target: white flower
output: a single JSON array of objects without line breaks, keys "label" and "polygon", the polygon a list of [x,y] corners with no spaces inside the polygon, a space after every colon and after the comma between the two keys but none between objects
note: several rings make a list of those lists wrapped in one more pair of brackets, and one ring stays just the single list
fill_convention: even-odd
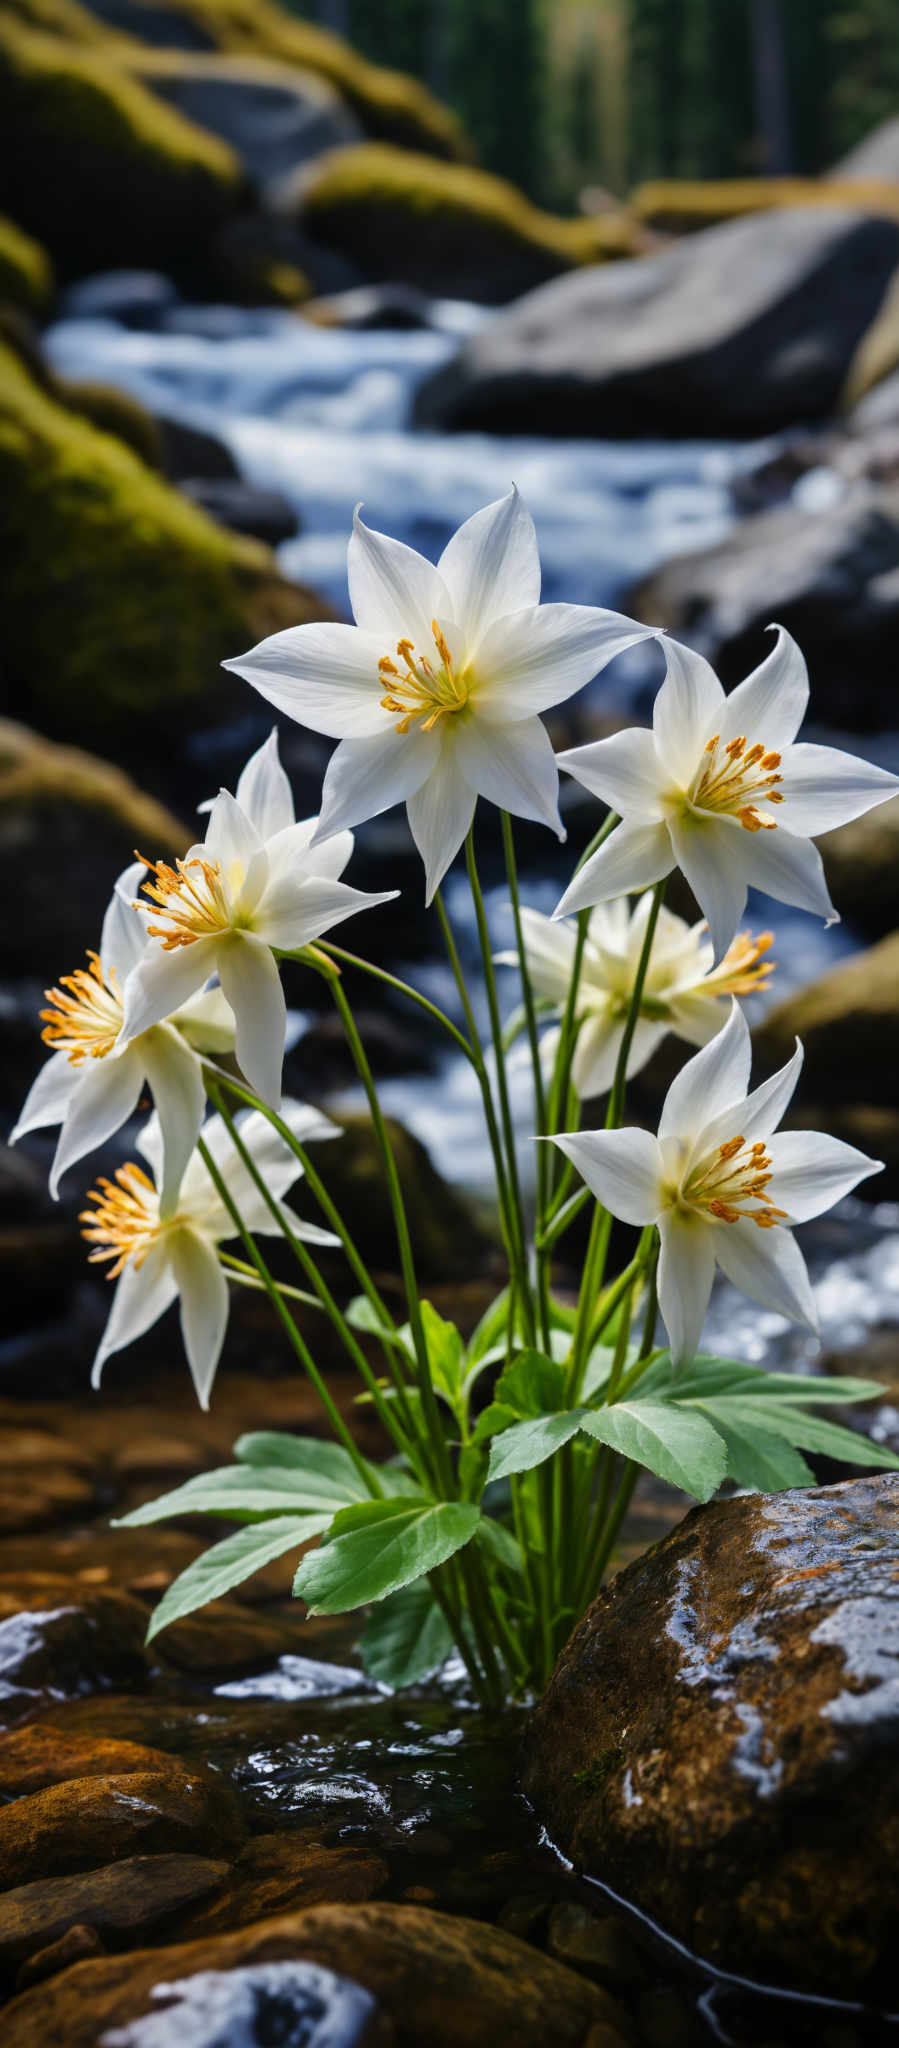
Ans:
[{"label": "white flower", "polygon": [[[627,1062],[627,1079],[641,1070],[668,1032],[701,1047],[723,1027],[731,994],[751,994],[772,973],[774,964],[762,959],[772,941],[772,933],[738,935],[718,968],[713,967],[713,950],[703,921],[692,926],[663,907],[659,913],[638,1018]],[[583,954],[576,1015],[580,1021],[572,1067],[573,1085],[582,1098],[607,1092],[612,1086],[639,965],[652,898],[647,891],[631,909],[626,897],[592,910]],[[525,908],[522,913],[527,964],[534,992],[562,1014],[567,1002],[577,942],[576,927]],[[541,1038],[541,1057],[548,1074],[553,1070],[561,1029],[553,1025]],[[497,956],[500,965],[518,965],[518,954],[510,951]]]},{"label": "white flower", "polygon": [[41,1012],[44,1040],[55,1049],[32,1086],[9,1142],[13,1143],[32,1130],[60,1123],[62,1127],[50,1173],[50,1192],[56,1199],[62,1173],[106,1141],[133,1113],[147,1083],[152,1091],[163,1137],[165,1162],[161,1201],[164,1214],[174,1205],[182,1173],[193,1149],[203,1116],[205,1095],[199,1051],[216,1054],[234,1048],[234,1020],[220,989],[203,991],[174,1011],[170,1019],[123,1038],[123,991],[126,980],[146,951],[144,924],[132,901],[146,868],[139,860],[121,874],[104,918],[99,953],[88,952],[88,964],[45,992],[51,1007]]},{"label": "white flower", "polygon": [[424,861],[429,902],[470,827],[478,794],[517,815],[544,823],[564,838],[558,812],[558,772],[548,736],[537,715],[583,687],[619,651],[654,633],[615,613],[586,606],[539,604],[541,575],[534,525],[515,488],[505,498],[478,512],[455,533],[435,567],[411,548],[365,527],[356,513],[348,554],[349,589],[356,626],[316,623],[288,629],[224,665],[247,679],[270,702],[303,725],[340,740],[326,773],[317,839],[370,818],[405,799],[412,834]]},{"label": "white flower", "polygon": [[790,1228],[825,1211],[881,1165],[858,1150],[826,1135],[801,1131],[773,1134],[791,1099],[803,1059],[801,1044],[785,1067],[749,1095],[750,1035],[743,1013],[734,1001],[729,1021],[713,1040],[687,1063],[669,1088],[656,1137],[639,1128],[566,1134],[554,1140],[571,1159],[597,1198],[613,1215],[632,1225],[656,1224],[660,1235],[659,1300],[675,1364],[691,1358],[699,1345],[716,1263],[735,1286],[768,1309],[817,1329],[816,1312],[806,1266]]},{"label": "white flower", "polygon": [[[154,1114],[137,1143],[153,1177],[134,1161],[120,1168],[112,1181],[103,1178],[88,1198],[96,1206],[82,1212],[83,1235],[94,1247],[89,1256],[92,1263],[110,1263],[109,1280],[118,1280],[112,1307],[92,1369],[92,1385],[98,1387],[105,1359],[146,1333],[178,1296],[184,1346],[201,1407],[206,1409],[227,1326],[229,1285],[217,1255],[218,1242],[235,1237],[235,1226],[198,1152],[193,1153],[183,1176],[176,1211],[166,1220],[161,1215],[157,1188],[162,1148],[159,1120]],[[260,1112],[244,1112],[236,1118],[241,1137],[294,1234],[310,1242],[331,1245],[339,1242],[331,1234],[295,1216],[279,1199],[303,1171],[291,1150]],[[213,1116],[200,1133],[248,1229],[257,1234],[277,1232],[277,1225],[220,1117]],[[283,1103],[282,1115],[300,1142],[337,1135],[336,1128],[318,1112],[297,1102]]]},{"label": "white flower", "polygon": [[855,818],[899,791],[899,779],[845,752],[793,740],[805,714],[809,691],[805,662],[793,639],[777,627],[773,653],[728,696],[706,660],[673,640],[666,641],[668,672],[655,700],[652,731],[629,730],[558,756],[570,773],[620,815],[622,822],[574,878],[557,909],[557,916],[654,884],[676,866],[682,870],[708,921],[717,960],[733,938],[751,885],[780,900],[835,921],[820,856],[811,838]]},{"label": "white flower", "polygon": [[206,839],[173,864],[157,863],[143,889],[154,907],[142,910],[150,943],[125,986],[123,1041],[168,1017],[215,972],[236,1020],[236,1057],[249,1084],[261,1099],[276,1108],[279,1103],[286,1020],[285,999],[272,949],[299,950],[357,911],[392,899],[398,892],[363,893],[338,880],[353,849],[352,835],[343,832],[318,843],[317,818],[295,823],[290,786],[278,760],[276,731],[242,772],[235,797],[223,789],[212,804]]}]

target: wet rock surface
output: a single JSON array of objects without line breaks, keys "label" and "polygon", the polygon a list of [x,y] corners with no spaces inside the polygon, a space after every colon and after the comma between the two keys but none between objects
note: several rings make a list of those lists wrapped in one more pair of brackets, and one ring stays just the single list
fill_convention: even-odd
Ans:
[{"label": "wet rock surface", "polygon": [[891,1474],[806,1493],[741,1498],[696,1510],[655,1549],[620,1575],[596,1601],[568,1644],[527,1735],[523,1784],[551,1835],[579,1868],[621,1888],[692,1949],[735,1970],[845,1996],[882,1987],[899,1926],[897,1683],[899,1635],[899,1485]]},{"label": "wet rock surface", "polygon": [[223,1860],[171,1853],[130,1858],[114,1864],[11,1888],[0,1894],[0,1963],[4,1968],[61,1942],[76,1926],[89,1926],[112,1947],[147,1937],[186,1908],[219,1889],[228,1874],[229,1864]]}]

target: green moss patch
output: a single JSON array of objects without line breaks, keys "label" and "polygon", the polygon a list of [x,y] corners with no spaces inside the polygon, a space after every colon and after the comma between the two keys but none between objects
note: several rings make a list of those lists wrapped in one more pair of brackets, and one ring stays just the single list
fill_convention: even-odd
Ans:
[{"label": "green moss patch", "polygon": [[51,263],[44,249],[4,216],[0,216],[0,302],[10,303],[30,314],[39,315],[45,310],[53,291],[53,275]]},{"label": "green moss patch", "polygon": [[674,234],[691,232],[760,211],[789,207],[851,206],[867,212],[894,217],[899,213],[899,185],[885,180],[821,180],[805,178],[772,178],[706,181],[659,180],[640,185],[630,197],[629,206],[636,218],[650,228]]}]

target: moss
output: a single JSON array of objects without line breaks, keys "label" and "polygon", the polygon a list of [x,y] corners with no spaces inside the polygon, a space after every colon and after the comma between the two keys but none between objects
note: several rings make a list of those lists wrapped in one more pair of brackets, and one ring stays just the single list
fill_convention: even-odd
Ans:
[{"label": "moss", "polygon": [[899,185],[881,180],[849,181],[788,178],[707,181],[661,180],[643,184],[632,193],[628,203],[633,215],[651,229],[676,234],[694,231],[756,212],[777,208],[845,205],[892,217],[899,215]]},{"label": "moss", "polygon": [[62,271],[72,273],[119,263],[195,263],[207,240],[234,210],[243,191],[243,173],[234,152],[149,93],[105,52],[84,49],[4,20],[0,29],[0,206],[14,204],[17,219],[49,246]]},{"label": "moss", "polygon": [[613,1746],[601,1750],[594,1761],[587,1765],[577,1769],[573,1774],[573,1782],[589,1795],[600,1791],[611,1774],[620,1766],[623,1756],[622,1748]]},{"label": "moss", "polygon": [[95,380],[53,378],[54,393],[67,409],[82,416],[102,431],[124,443],[152,469],[161,470],[163,466],[162,437],[153,415],[129,394],[117,388]]},{"label": "moss", "polygon": [[0,556],[4,564],[4,667],[12,701],[50,732],[88,737],[149,729],[163,715],[200,723],[229,700],[218,665],[223,658],[270,632],[322,613],[313,598],[281,579],[267,548],[225,532],[150,470],[128,449],[64,407],[37,383],[16,351],[0,340]]},{"label": "moss", "polygon": [[188,827],[154,797],[142,791],[123,770],[111,763],[75,747],[62,746],[16,722],[0,718],[0,806],[42,805],[58,802],[85,809],[122,829],[129,843],[159,845],[176,853],[186,850],[192,836]]},{"label": "moss", "polygon": [[46,309],[53,291],[53,273],[49,257],[41,246],[4,216],[0,216],[0,301],[11,303],[30,314],[39,315]]},{"label": "moss", "polygon": [[568,219],[540,211],[508,182],[468,165],[450,165],[384,144],[368,143],[332,151],[300,174],[295,191],[307,231],[358,260],[369,277],[409,279],[427,289],[446,292],[488,286],[487,296],[503,299],[574,266],[632,253],[634,242],[631,223],[622,216]]}]

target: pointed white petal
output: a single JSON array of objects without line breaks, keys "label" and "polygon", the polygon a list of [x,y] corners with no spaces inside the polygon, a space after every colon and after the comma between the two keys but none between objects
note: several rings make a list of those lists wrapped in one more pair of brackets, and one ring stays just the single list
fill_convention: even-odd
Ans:
[{"label": "pointed white petal", "polygon": [[670,1000],[670,1029],[677,1036],[696,1047],[704,1047],[722,1029],[727,1020],[729,998],[722,995],[707,995],[691,990]]},{"label": "pointed white petal", "polygon": [[677,863],[689,884],[708,922],[716,962],[721,960],[734,938],[746,904],[749,851],[746,841],[775,835],[765,833],[751,834],[733,819],[691,814],[681,815],[669,819],[669,832]]},{"label": "pointed white petal", "polygon": [[602,1014],[590,1014],[581,1025],[577,1037],[571,1071],[572,1082],[581,1100],[607,1093],[612,1088],[624,1027],[623,1022]]},{"label": "pointed white petal", "polygon": [[762,1229],[745,1218],[734,1224],[719,1224],[714,1233],[715,1254],[719,1265],[731,1283],[751,1299],[791,1320],[806,1324],[817,1331],[817,1313],[804,1259],[791,1232],[779,1226]]},{"label": "pointed white petal", "polygon": [[167,951],[159,944],[151,943],[141,961],[129,976],[124,988],[121,1042],[126,1043],[152,1026],[167,1019],[203,986],[217,967],[217,944],[210,938]]},{"label": "pointed white petal", "polygon": [[339,881],[301,872],[292,878],[285,876],[266,892],[254,917],[254,933],[266,946],[291,951],[307,945],[350,916],[396,897],[399,891],[363,892]]},{"label": "pointed white petal", "polygon": [[638,1128],[563,1134],[552,1140],[572,1162],[598,1200],[615,1216],[626,1223],[644,1225],[657,1219],[662,1205],[662,1163],[657,1141],[651,1134]]},{"label": "pointed white petal", "polygon": [[344,739],[333,753],[324,778],[320,819],[312,841],[315,846],[347,828],[381,814],[419,789],[436,764],[441,749],[437,729],[425,732],[417,728],[399,735],[392,720],[388,729],[377,737]]},{"label": "pointed white petal", "polygon": [[294,823],[294,805],[290,783],[279,759],[277,727],[275,727],[264,744],[254,753],[244,768],[237,783],[236,800],[255,828],[261,841],[265,842]]},{"label": "pointed white petal", "polygon": [[492,727],[482,722],[478,714],[459,721],[458,730],[453,736],[458,763],[471,789],[512,814],[546,824],[563,841],[566,835],[558,811],[558,770],[548,733],[537,718],[528,718],[514,726]]},{"label": "pointed white petal", "polygon": [[647,730],[634,728],[621,731],[604,740],[562,752],[557,757],[559,765],[593,794],[626,819],[642,823],[657,821],[665,814],[660,792],[665,780],[652,733]]},{"label": "pointed white petal", "polygon": [[177,1285],[165,1245],[158,1243],[151,1246],[139,1269],[129,1262],[116,1283],[111,1310],[92,1368],[91,1383],[95,1390],[100,1384],[103,1365],[109,1356],[135,1341],[161,1317],[176,1297]]},{"label": "pointed white petal", "polygon": [[786,809],[779,814],[791,835],[815,837],[859,816],[893,796],[899,795],[899,779],[877,766],[842,750],[802,742],[789,748],[784,757],[781,787]]},{"label": "pointed white petal", "polygon": [[486,631],[476,654],[476,703],[479,716],[496,724],[515,723],[561,702],[588,683],[617,654],[643,640],[656,637],[655,632],[619,614],[599,608],[554,603],[512,612],[509,616],[495,619]]},{"label": "pointed white petal", "polygon": [[748,1025],[736,1001],[732,999],[730,1015],[724,1029],[686,1063],[670,1086],[661,1113],[658,1129],[659,1139],[678,1138],[700,1141],[705,1135],[714,1118],[735,1104],[742,1104],[746,1095],[751,1063],[751,1043]]},{"label": "pointed white petal", "polygon": [[144,920],[134,904],[147,871],[143,861],[135,861],[128,866],[118,878],[103,923],[99,955],[105,978],[109,979],[110,969],[115,973],[120,990],[128,975],[144,953],[147,943]]},{"label": "pointed white petal", "polygon": [[201,990],[172,1014],[171,1023],[189,1045],[196,1051],[213,1054],[229,1053],[234,1051],[235,1029],[234,1017],[220,986]]},{"label": "pointed white petal", "polygon": [[800,1131],[779,1133],[769,1138],[768,1146],[772,1175],[766,1196],[776,1207],[784,1209],[793,1221],[801,1223],[820,1214],[831,1207],[865,1178],[881,1170],[881,1164],[854,1147],[821,1133]]},{"label": "pointed white petal", "polygon": [[785,1114],[796,1088],[805,1054],[799,1041],[790,1060],[777,1072],[753,1091],[729,1114],[713,1115],[702,1134],[702,1148],[711,1150],[739,1132],[749,1144],[760,1138],[768,1139]]},{"label": "pointed white petal", "polygon": [[[243,1111],[236,1120],[239,1137],[273,1198],[281,1198],[302,1174],[302,1166],[289,1146],[260,1111]],[[221,1117],[210,1118],[203,1130],[203,1140],[247,1224],[254,1229],[272,1227],[271,1214]],[[224,1237],[233,1235],[233,1224],[213,1185],[203,1162],[198,1156],[189,1169],[182,1188],[182,1204],[201,1219],[209,1236]],[[282,1106],[282,1116],[301,1145],[339,1136],[339,1128],[310,1106],[288,1099]]]},{"label": "pointed white petal", "polygon": [[229,1303],[227,1282],[212,1245],[196,1231],[186,1228],[172,1232],[171,1259],[180,1298],[180,1320],[187,1359],[201,1408],[209,1409],[209,1398],[227,1327]]},{"label": "pointed white petal", "polygon": [[469,650],[474,651],[486,628],[497,618],[526,607],[535,607],[540,600],[541,570],[534,523],[514,484],[509,494],[474,514],[452,537],[439,560],[438,571],[449,593],[451,614],[463,629]]},{"label": "pointed white petal", "polygon": [[689,1361],[698,1350],[714,1278],[713,1231],[700,1217],[671,1208],[659,1218],[660,1250],[658,1273],[659,1303],[669,1341],[673,1364],[678,1366]]},{"label": "pointed white petal", "polygon": [[29,1131],[63,1122],[71,1098],[81,1078],[82,1067],[73,1065],[64,1052],[54,1052],[39,1072],[27,1096],[18,1120],[10,1134],[8,1142],[12,1146]]},{"label": "pointed white petal", "polygon": [[[294,1235],[304,1242],[328,1248],[339,1246],[341,1241],[336,1234],[298,1215],[285,1203],[279,1204],[281,1213]],[[270,1211],[266,1210],[267,1222],[250,1225],[258,1234],[273,1233],[277,1228]]]},{"label": "pointed white petal", "polygon": [[772,627],[777,636],[773,650],[756,670],[728,695],[719,730],[723,743],[742,734],[752,744],[763,742],[768,749],[783,749],[793,741],[805,714],[809,695],[807,667],[797,644],[783,628]]},{"label": "pointed white petal", "polygon": [[360,736],[382,731],[387,717],[380,704],[385,691],[377,668],[380,657],[394,651],[395,643],[386,646],[382,635],[363,632],[351,625],[318,622],[287,629],[266,639],[243,656],[222,663],[225,668],[242,676],[275,708],[309,729],[337,738],[350,734]]},{"label": "pointed white petal", "polygon": [[661,823],[642,827],[624,823],[617,826],[597,852],[577,871],[554,913],[556,918],[651,885],[669,873],[675,864],[668,827]]},{"label": "pointed white petal", "polygon": [[136,1148],[148,1163],[155,1184],[158,1188],[161,1173],[163,1152],[162,1135],[157,1115],[154,1111],[143,1126],[135,1142]]},{"label": "pointed white petal", "polygon": [[475,808],[476,796],[460,767],[456,746],[449,739],[442,747],[437,763],[425,783],[407,799],[407,813],[410,830],[425,866],[426,903],[430,904],[436,891],[470,828]]},{"label": "pointed white petal", "polygon": [[222,789],[212,805],[203,852],[206,857],[219,863],[225,872],[235,864],[248,876],[262,848],[262,840],[251,820],[240,804],[229,791]]},{"label": "pointed white petal", "polygon": [[433,640],[432,621],[447,611],[452,618],[454,610],[441,574],[428,560],[406,545],[366,527],[356,510],[348,552],[348,576],[351,605],[358,627],[368,635],[379,637],[379,655],[394,655],[399,638],[409,637],[420,651],[430,649]]},{"label": "pointed white petal", "polygon": [[286,1023],[286,1005],[278,970],[269,947],[251,933],[239,933],[218,949],[218,965],[223,991],[235,1015],[235,1052],[241,1071],[256,1094],[275,1109],[279,1106]]},{"label": "pointed white petal", "polygon": [[744,835],[750,842],[744,858],[747,879],[756,888],[777,899],[821,917],[829,924],[839,921],[839,914],[831,902],[820,852],[810,840],[796,837],[779,827],[775,829]]},{"label": "pointed white petal", "polygon": [[693,650],[668,637],[663,640],[667,663],[666,677],[656,697],[653,712],[653,729],[660,764],[678,786],[686,787],[692,778],[705,742],[724,706],[725,693],[710,664]]},{"label": "pointed white petal", "polygon": [[294,872],[300,865],[307,874],[314,874],[336,880],[340,877],[354,850],[353,834],[346,830],[312,844],[320,822],[319,816],[315,815],[290,826],[277,834],[267,842],[266,849],[269,865],[269,880],[274,883],[285,871]]},{"label": "pointed white petal", "polygon": [[[570,983],[577,933],[572,925],[556,921],[524,905],[520,911],[528,967],[535,994],[554,1002],[564,1003]],[[518,966],[518,952],[510,949],[494,956],[499,964]]]},{"label": "pointed white petal", "polygon": [[81,1070],[81,1079],[71,1098],[51,1169],[49,1185],[51,1194],[56,1200],[61,1176],[76,1162],[101,1145],[129,1119],[138,1104],[144,1078],[144,1063],[136,1048],[129,1047],[119,1056],[109,1055],[101,1060],[90,1060]]},{"label": "pointed white petal", "polygon": [[200,1060],[189,1048],[177,1030],[163,1024],[146,1034],[134,1051],[139,1052],[152,1093],[163,1138],[163,1176],[160,1188],[160,1216],[164,1221],[174,1212],[183,1175],[192,1152],[202,1123],[206,1097]]}]

